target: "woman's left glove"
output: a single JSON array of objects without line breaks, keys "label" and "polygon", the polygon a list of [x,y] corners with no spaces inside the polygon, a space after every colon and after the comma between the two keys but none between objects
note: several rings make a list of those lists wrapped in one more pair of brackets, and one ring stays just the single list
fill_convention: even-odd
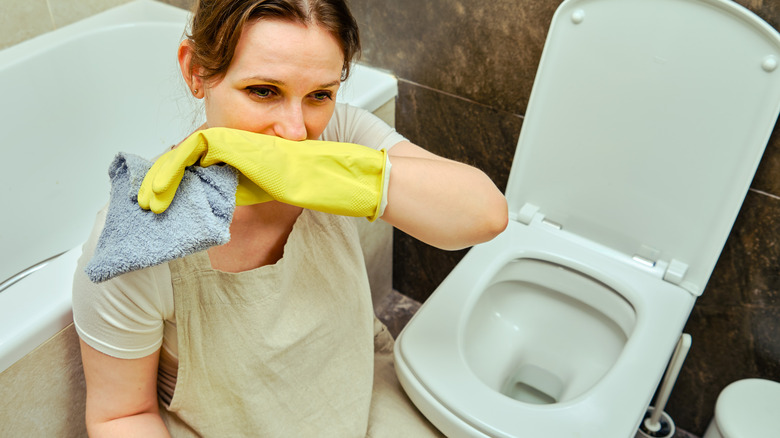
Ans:
[{"label": "woman's left glove", "polygon": [[224,162],[241,172],[237,194],[237,205],[246,205],[275,200],[309,209],[347,216],[363,216],[372,221],[381,216],[385,207],[390,165],[386,152],[355,144],[312,140],[292,141],[273,136],[226,128],[211,128],[193,133],[175,149],[163,154],[153,165],[145,177],[138,194],[138,202],[141,207],[161,214],[170,205],[187,166],[198,164],[204,167]]}]

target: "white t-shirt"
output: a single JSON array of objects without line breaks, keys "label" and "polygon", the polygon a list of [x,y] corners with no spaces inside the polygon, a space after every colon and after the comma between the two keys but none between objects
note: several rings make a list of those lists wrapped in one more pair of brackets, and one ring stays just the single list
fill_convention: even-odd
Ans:
[{"label": "white t-shirt", "polygon": [[[74,277],[73,290],[73,314],[75,327],[80,337],[89,345],[99,351],[111,356],[124,359],[141,358],[153,353],[162,347],[163,353],[160,366],[173,366],[168,361],[177,362],[177,336],[172,285],[170,271],[167,263],[127,273],[98,284],[92,283],[84,272],[84,268],[93,255],[100,234],[105,222],[107,206],[97,213],[96,223],[89,238],[85,243]],[[337,104],[334,114],[320,140],[354,143],[377,149],[388,149],[406,139],[380,119],[367,111],[344,104]]]}]

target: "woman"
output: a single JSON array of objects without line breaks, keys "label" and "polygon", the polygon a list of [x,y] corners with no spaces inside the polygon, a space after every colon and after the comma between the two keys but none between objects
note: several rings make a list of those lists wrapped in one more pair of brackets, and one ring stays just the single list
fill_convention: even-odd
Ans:
[{"label": "woman", "polygon": [[[402,394],[392,371],[391,340],[374,318],[356,231],[350,219],[274,201],[237,207],[230,226],[231,242],[179,260],[125,274],[104,283],[92,284],[82,272],[106,217],[100,214],[74,279],[74,319],[80,337],[87,388],[87,427],[91,436],[305,436],[423,436],[436,434]],[[195,9],[190,36],[179,46],[178,57],[183,77],[195,98],[204,99],[208,127],[228,127],[295,140],[322,139],[387,149],[392,166],[383,220],[426,243],[445,249],[458,249],[491,239],[506,227],[507,215],[504,197],[480,170],[436,156],[414,145],[367,112],[335,103],[336,94],[360,45],[356,25],[343,0],[203,0]]]}]

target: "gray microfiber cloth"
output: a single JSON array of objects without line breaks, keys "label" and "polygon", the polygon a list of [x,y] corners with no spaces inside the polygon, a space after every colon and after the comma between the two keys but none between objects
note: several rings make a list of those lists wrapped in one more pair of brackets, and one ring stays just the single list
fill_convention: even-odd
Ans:
[{"label": "gray microfiber cloth", "polygon": [[111,189],[110,200],[105,223],[92,258],[84,270],[95,284],[124,273],[156,265],[204,250],[210,247],[227,243],[230,239],[229,228],[235,208],[235,195],[239,173],[233,167],[216,165],[205,168],[197,166],[188,167],[171,204],[165,212],[158,214],[139,208],[137,196],[142,180],[153,163],[133,154],[118,153],[110,167]]}]

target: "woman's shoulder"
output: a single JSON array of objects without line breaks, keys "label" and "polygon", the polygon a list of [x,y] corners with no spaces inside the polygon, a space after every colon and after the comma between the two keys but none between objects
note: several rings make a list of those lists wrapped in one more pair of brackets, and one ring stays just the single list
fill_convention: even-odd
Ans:
[{"label": "woman's shoulder", "polygon": [[[88,292],[92,295],[91,299],[113,295],[122,295],[125,299],[136,302],[142,307],[146,303],[151,303],[155,307],[159,307],[158,311],[164,314],[172,312],[172,287],[170,278],[170,270],[167,263],[157,265],[127,273],[99,283],[92,282],[86,274],[85,267],[93,256],[106,219],[107,207],[105,207],[97,213],[95,223],[90,235],[82,247],[82,253],[78,261],[73,284],[74,299],[80,298],[82,292]],[[171,296],[171,301],[167,300],[167,295]]]},{"label": "woman's shoulder", "polygon": [[406,139],[381,119],[367,110],[343,103],[336,103],[334,113],[321,138],[322,140],[352,143],[358,144],[378,149],[389,149],[394,145]]},{"label": "woman's shoulder", "polygon": [[105,220],[106,208],[98,212],[91,235],[84,244],[73,279],[72,298],[74,323],[82,339],[98,350],[117,357],[127,354],[133,356],[138,352],[148,354],[158,348],[160,339],[157,332],[161,333],[164,321],[173,319],[173,294],[168,263],[126,273],[100,283],[93,283],[84,270],[94,251]]}]

